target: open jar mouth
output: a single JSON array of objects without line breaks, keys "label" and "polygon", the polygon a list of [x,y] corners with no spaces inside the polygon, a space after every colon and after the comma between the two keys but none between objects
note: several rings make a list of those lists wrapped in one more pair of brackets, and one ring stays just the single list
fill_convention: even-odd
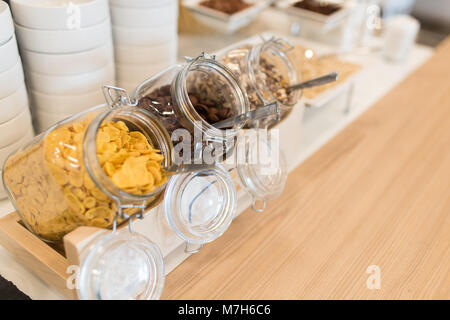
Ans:
[{"label": "open jar mouth", "polygon": [[[210,122],[205,118],[216,120],[215,122],[245,113],[249,111],[249,102],[244,90],[239,80],[233,72],[224,65],[216,60],[205,55],[202,55],[188,63],[178,74],[174,81],[171,89],[179,105],[182,116],[193,120],[195,128],[204,132],[207,139],[220,142],[235,137],[245,124],[244,118],[233,127],[228,129],[218,129]],[[222,109],[226,108],[230,108],[231,112],[223,113],[221,118],[215,119],[213,107],[208,110],[205,104],[205,108],[199,109],[199,104],[194,104],[192,100],[194,95],[204,95],[204,98],[214,104],[220,105]],[[219,114],[221,112],[220,108],[217,108]],[[197,110],[203,110],[202,114]]]},{"label": "open jar mouth", "polygon": [[250,57],[248,61],[249,65],[249,77],[255,85],[257,94],[264,104],[268,104],[275,101],[279,103],[282,108],[285,107],[290,108],[294,107],[302,96],[302,90],[297,90],[287,94],[287,99],[280,99],[275,92],[270,87],[271,85],[265,72],[266,66],[262,67],[265,61],[278,73],[277,77],[285,78],[286,82],[280,90],[286,90],[288,86],[301,82],[301,72],[298,63],[295,62],[295,55],[292,53],[294,46],[284,40],[279,38],[275,38],[264,42],[251,50]]},{"label": "open jar mouth", "polygon": [[98,115],[89,125],[86,131],[83,142],[84,148],[83,156],[85,161],[87,171],[91,178],[99,189],[106,193],[110,197],[117,200],[121,198],[123,203],[132,202],[140,202],[145,203],[148,199],[162,194],[166,186],[167,181],[154,189],[151,193],[139,195],[127,192],[117,187],[107,175],[101,165],[97,155],[97,133],[100,126],[104,121],[123,121],[131,131],[137,131],[143,134],[155,149],[159,149],[164,158],[162,162],[162,167],[168,167],[173,164],[173,146],[169,134],[158,121],[147,111],[143,109],[135,107],[128,106],[115,109],[109,109]]},{"label": "open jar mouth", "polygon": [[167,221],[173,230],[185,241],[192,244],[202,244],[210,242],[221,236],[228,228],[234,218],[236,207],[236,191],[231,176],[220,164],[215,168],[201,171],[172,177],[165,193],[164,209]]}]

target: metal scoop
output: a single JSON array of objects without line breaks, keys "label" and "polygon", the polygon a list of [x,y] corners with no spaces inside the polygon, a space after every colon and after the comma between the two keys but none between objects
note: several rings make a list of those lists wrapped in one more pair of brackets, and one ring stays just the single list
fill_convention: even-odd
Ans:
[{"label": "metal scoop", "polygon": [[246,121],[251,121],[265,118],[276,115],[277,117],[280,115],[280,111],[278,103],[274,102],[263,107],[258,108],[240,115],[236,116],[214,123],[213,126],[220,129],[226,128],[230,128],[239,123],[243,121],[248,122]]},{"label": "metal scoop", "polygon": [[338,73],[335,71],[328,74],[299,83],[291,86],[286,89],[289,90],[297,90],[314,87],[326,84],[332,82],[337,81],[338,79]]}]

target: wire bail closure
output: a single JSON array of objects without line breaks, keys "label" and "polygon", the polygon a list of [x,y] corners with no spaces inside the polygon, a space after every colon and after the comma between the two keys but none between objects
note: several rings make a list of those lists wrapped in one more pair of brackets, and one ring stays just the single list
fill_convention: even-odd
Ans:
[{"label": "wire bail closure", "polygon": [[[132,228],[133,219],[143,219],[144,217],[145,210],[146,206],[144,204],[140,205],[132,204],[120,204],[120,200],[117,200],[118,204],[118,211],[116,217],[114,218],[113,225],[113,232],[114,234],[117,230],[117,221],[119,217],[125,221],[127,221],[128,219],[130,233],[134,233],[133,226]],[[133,214],[131,215],[126,214],[123,210],[124,209],[129,209],[132,208],[141,209],[141,211]]]},{"label": "wire bail closure", "polygon": [[185,56],[183,58],[186,62],[191,63],[195,62],[199,60],[204,59],[216,60],[216,55],[211,55],[207,53],[203,52],[201,54],[194,58],[193,57]]},{"label": "wire bail closure", "polygon": [[104,96],[107,103],[110,107],[112,109],[122,106],[137,106],[137,101],[132,101],[128,93],[125,89],[118,87],[106,85],[104,85],[102,89],[103,91]]}]

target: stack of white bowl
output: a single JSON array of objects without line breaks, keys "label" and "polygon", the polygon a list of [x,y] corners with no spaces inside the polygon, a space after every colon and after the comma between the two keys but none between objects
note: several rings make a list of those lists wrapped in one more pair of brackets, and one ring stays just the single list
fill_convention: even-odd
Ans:
[{"label": "stack of white bowl", "polygon": [[55,123],[85,109],[105,102],[101,88],[104,84],[115,85],[115,71],[110,18],[108,0],[11,0],[11,6],[16,28],[16,32],[24,65],[25,75],[29,90],[36,130],[40,132],[46,129]]},{"label": "stack of white bowl", "polygon": [[10,154],[33,137],[34,134],[31,119],[21,60],[18,51],[17,43],[14,33],[14,27],[9,7],[5,2],[0,0],[0,200],[6,197],[1,179],[3,163]]},{"label": "stack of white bowl", "polygon": [[129,91],[134,90],[138,84],[160,71],[175,63],[177,59],[177,48],[178,38],[177,34],[178,18],[178,0],[110,0],[110,4],[115,52],[117,85]]}]

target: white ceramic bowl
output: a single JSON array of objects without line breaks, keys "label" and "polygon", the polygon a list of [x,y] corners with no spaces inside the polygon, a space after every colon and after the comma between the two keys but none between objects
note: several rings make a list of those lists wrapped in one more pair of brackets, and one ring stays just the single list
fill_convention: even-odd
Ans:
[{"label": "white ceramic bowl", "polygon": [[77,113],[82,111],[90,107],[106,103],[101,87],[94,90],[95,91],[74,95],[50,95],[33,90],[29,90],[33,112],[38,111],[48,113],[64,114]]},{"label": "white ceramic bowl", "polygon": [[1,45],[5,43],[13,36],[14,32],[14,27],[9,6],[4,1],[0,1],[0,45]]},{"label": "white ceramic bowl", "polygon": [[271,0],[248,0],[245,2],[253,3],[253,6],[231,15],[199,5],[202,0],[184,0],[182,5],[190,10],[191,13],[202,23],[213,29],[226,34],[231,34],[243,27],[251,23],[258,16],[260,12],[270,4]]},{"label": "white ceramic bowl", "polygon": [[177,50],[178,42],[176,40],[158,45],[152,46],[145,46],[141,47],[133,46],[124,46],[117,44],[114,49],[115,51],[115,55],[116,63],[129,64],[149,64],[154,63],[171,64],[175,64],[177,60]]},{"label": "white ceramic bowl", "polygon": [[121,7],[132,8],[143,8],[158,7],[170,5],[173,5],[177,3],[177,0],[111,0],[109,1],[111,6]]},{"label": "white ceramic bowl", "polygon": [[76,113],[66,113],[68,114],[60,113],[48,113],[41,111],[33,110],[33,114],[35,127],[38,134],[46,130],[58,122],[67,118],[71,116]]},{"label": "white ceramic bowl", "polygon": [[32,125],[31,122],[31,116],[29,108],[27,108],[18,115],[12,119],[4,123],[0,124],[0,148],[3,148],[11,144],[15,141],[20,140],[20,138],[24,136]]},{"label": "white ceramic bowl", "polygon": [[11,9],[16,23],[22,26],[34,29],[53,30],[66,30],[89,27],[100,23],[109,17],[109,13],[108,0],[17,0],[11,0]]},{"label": "white ceramic bowl", "polygon": [[19,56],[17,44],[15,36],[13,34],[13,38],[12,36],[9,41],[8,41],[2,45],[0,45],[0,73],[1,73],[11,68],[16,63]]},{"label": "white ceramic bowl", "polygon": [[115,26],[112,27],[113,32],[113,36],[115,45],[126,46],[152,46],[157,45],[171,41],[175,41],[177,38],[177,23],[167,24],[150,28],[134,28]]},{"label": "white ceramic bowl", "polygon": [[347,3],[343,3],[340,1],[334,1],[339,4],[343,7],[341,9],[330,15],[326,15],[314,12],[310,10],[293,7],[293,4],[297,1],[291,0],[283,0],[277,2],[276,5],[277,8],[285,12],[294,19],[290,20],[295,21],[299,24],[301,28],[315,29],[314,31],[318,34],[328,32],[339,24],[342,24],[346,17],[349,13],[349,9],[351,4]]},{"label": "white ceramic bowl", "polygon": [[16,62],[13,67],[1,73],[0,74],[0,100],[10,95],[16,91],[24,81],[24,76],[21,61],[18,56]]},{"label": "white ceramic bowl", "polygon": [[21,52],[22,59],[25,70],[47,75],[62,76],[74,75],[92,72],[108,65],[109,64],[114,62],[114,52],[112,43],[108,43],[97,48],[77,53],[59,54],[52,54],[40,53],[23,49]]},{"label": "white ceramic bowl", "polygon": [[145,64],[147,65],[141,64],[137,65],[135,64],[116,64],[116,77],[118,82],[133,83],[137,82],[142,82],[147,79],[150,78],[157,73],[167,68],[172,64],[166,63],[161,64],[158,63],[154,64]]},{"label": "white ceramic bowl", "polygon": [[18,89],[12,94],[7,97],[0,99],[0,125],[12,119],[22,112],[26,108],[28,108],[28,98],[26,88],[24,82]]},{"label": "white ceramic bowl", "polygon": [[68,95],[80,94],[93,91],[100,88],[104,85],[110,85],[114,83],[115,76],[114,71],[114,66],[112,63],[104,67],[92,72],[75,75],[65,76],[54,76],[37,73],[31,71],[27,73],[27,81],[31,89],[44,93],[55,95],[63,95],[70,94]]},{"label": "white ceramic bowl", "polygon": [[110,20],[106,19],[102,23],[92,26],[75,30],[40,30],[28,28],[15,24],[18,41],[20,48],[43,53],[74,53],[89,50],[106,44],[111,41],[111,27]]},{"label": "white ceramic bowl", "polygon": [[[27,126],[23,126],[25,130],[21,136],[15,141],[9,145],[0,148],[0,174],[4,163],[8,157],[10,155],[31,140],[34,136],[34,131],[32,127],[30,122]],[[2,181],[0,181],[2,186],[4,186],[3,185]]]},{"label": "white ceramic bowl", "polygon": [[149,8],[140,8],[118,7],[112,6],[110,7],[112,23],[115,26],[120,26],[132,28],[152,28],[158,26],[177,23],[178,15],[178,4],[168,6]]}]

